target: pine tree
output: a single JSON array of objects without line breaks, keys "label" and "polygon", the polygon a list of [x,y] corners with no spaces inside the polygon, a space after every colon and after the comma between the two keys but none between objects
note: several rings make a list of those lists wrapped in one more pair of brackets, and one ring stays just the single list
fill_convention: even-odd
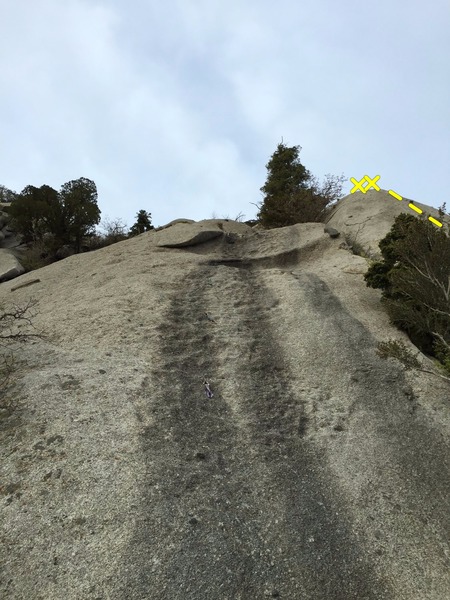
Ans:
[{"label": "pine tree", "polygon": [[69,243],[74,243],[76,253],[80,252],[82,238],[91,232],[100,221],[101,210],[99,208],[97,202],[98,195],[95,182],[86,178],[82,177],[76,180],[72,180],[63,184],[59,195],[63,206],[63,220],[66,230],[65,235]]},{"label": "pine tree", "polygon": [[300,146],[295,146],[290,148],[280,143],[266,166],[268,173],[266,183],[261,189],[264,195],[264,202],[257,217],[265,228],[280,227],[291,224],[291,218],[289,214],[295,194],[300,190],[306,190],[311,177],[309,173],[299,160]]},{"label": "pine tree", "polygon": [[330,204],[338,199],[341,193],[344,176],[338,177],[327,175],[324,183],[320,186],[318,181],[301,163],[299,157],[301,146],[287,147],[284,143],[280,143],[266,166],[268,173],[266,183],[261,189],[264,195],[264,200],[259,209],[257,217],[262,226],[266,228],[280,227],[307,222],[319,222],[324,218],[326,209]]},{"label": "pine tree", "polygon": [[154,228],[151,224],[151,214],[144,210],[140,210],[136,216],[137,222],[130,228],[129,235],[130,237],[141,234],[147,231],[154,229]]}]

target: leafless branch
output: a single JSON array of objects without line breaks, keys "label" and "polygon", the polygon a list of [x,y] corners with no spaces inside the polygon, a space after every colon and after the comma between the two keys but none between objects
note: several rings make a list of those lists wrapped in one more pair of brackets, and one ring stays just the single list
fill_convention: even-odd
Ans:
[{"label": "leafless branch", "polygon": [[35,328],[31,320],[36,314],[29,311],[37,305],[38,301],[30,298],[24,306],[13,305],[12,308],[6,311],[2,307],[0,315],[0,345],[4,345],[1,341],[12,341],[21,342],[33,337],[46,338],[45,334],[42,332],[35,333],[14,331],[14,326],[19,327],[23,324],[25,324],[35,330]]},{"label": "leafless branch", "polygon": [[235,217],[234,221],[240,222],[245,215],[241,212]]},{"label": "leafless branch", "polygon": [[433,330],[432,335],[433,335],[438,338],[450,353],[450,345],[445,339],[439,332],[434,332]]},{"label": "leafless branch", "polygon": [[422,372],[428,373],[442,378],[448,381],[450,381],[450,378],[435,372],[427,369],[421,368],[417,369]]}]

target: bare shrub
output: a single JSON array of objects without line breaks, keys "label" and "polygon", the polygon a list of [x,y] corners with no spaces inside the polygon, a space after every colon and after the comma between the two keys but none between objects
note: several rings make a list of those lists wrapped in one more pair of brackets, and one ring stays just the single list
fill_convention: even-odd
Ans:
[{"label": "bare shrub", "polygon": [[26,342],[32,338],[46,339],[46,335],[42,332],[34,332],[29,330],[35,330],[32,320],[37,314],[33,311],[38,302],[36,299],[31,299],[23,306],[14,305],[10,308],[5,310],[4,306],[0,306],[0,412],[7,415],[12,412],[12,401],[7,394],[8,384],[12,375],[15,371],[17,366],[17,357],[14,353],[14,344]]}]

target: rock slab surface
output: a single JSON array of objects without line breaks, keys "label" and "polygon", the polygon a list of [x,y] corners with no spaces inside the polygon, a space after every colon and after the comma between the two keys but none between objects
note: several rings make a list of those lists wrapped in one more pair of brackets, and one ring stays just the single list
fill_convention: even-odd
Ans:
[{"label": "rock slab surface", "polygon": [[[449,386],[447,381],[419,371],[406,371],[396,359],[382,360],[376,353],[377,342],[393,338],[409,342],[391,326],[380,304],[379,291],[367,288],[362,276],[368,261],[347,251],[316,222],[268,231],[243,230],[242,224],[224,221],[215,225],[177,224],[159,232],[150,232],[92,253],[77,255],[0,285],[0,303],[24,304],[31,296],[39,302],[32,332],[43,331],[48,336],[17,347],[19,361],[0,408],[0,597],[15,600],[119,600],[178,599],[247,600],[273,598],[312,600],[441,600],[450,596],[448,531],[449,465]],[[174,230],[169,243],[192,240],[202,231],[221,233],[203,243],[177,247],[161,247],[162,234]],[[38,277],[35,285],[16,287]],[[205,379],[213,395],[206,397]]]}]

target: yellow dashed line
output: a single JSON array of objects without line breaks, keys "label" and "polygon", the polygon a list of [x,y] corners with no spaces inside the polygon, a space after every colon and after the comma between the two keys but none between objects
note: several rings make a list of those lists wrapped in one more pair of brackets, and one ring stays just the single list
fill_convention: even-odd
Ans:
[{"label": "yellow dashed line", "polygon": [[[372,186],[376,191],[380,191],[380,189],[376,183],[379,180],[380,176],[378,175],[371,180],[366,174],[359,182],[355,178],[350,178],[350,180],[354,185],[351,191],[352,194],[358,190],[364,193]],[[407,206],[419,214],[423,214],[423,211],[411,202]],[[403,201],[403,198],[393,190],[390,189],[388,193],[399,201]],[[427,218],[434,224],[439,227],[443,227],[442,223],[430,216]],[[364,188],[364,183],[369,184]]]},{"label": "yellow dashed line", "polygon": [[441,223],[433,218],[433,217],[429,216],[431,217],[428,217],[428,218],[431,222],[439,227],[442,227],[443,226],[442,223]]},{"label": "yellow dashed line", "polygon": [[414,205],[415,204],[409,203],[408,205],[411,209],[416,211],[417,213],[421,214],[424,212],[419,208]]},{"label": "yellow dashed line", "polygon": [[389,194],[393,196],[395,198],[400,201],[403,199],[402,196],[401,196],[395,192],[391,190],[389,190]]}]

